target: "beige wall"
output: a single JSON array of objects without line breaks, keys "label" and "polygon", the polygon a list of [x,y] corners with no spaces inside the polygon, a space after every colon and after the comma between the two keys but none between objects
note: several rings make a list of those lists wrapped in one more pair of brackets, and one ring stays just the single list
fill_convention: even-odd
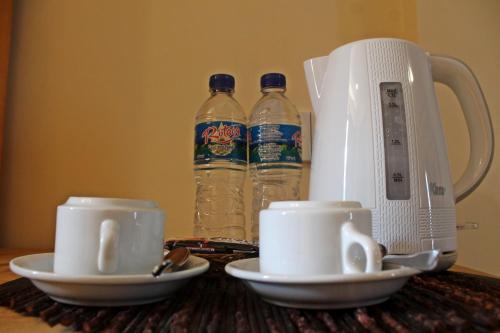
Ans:
[{"label": "beige wall", "polygon": [[[178,2],[156,1],[16,1],[4,158],[1,180],[0,219],[0,246],[49,247],[54,243],[55,207],[70,195],[87,195],[150,198],[158,201],[168,214],[167,235],[171,237],[191,235],[194,194],[191,163],[194,114],[207,95],[208,74],[228,71],[236,76],[236,96],[248,112],[259,96],[257,79],[265,71],[283,71],[289,80],[289,96],[301,110],[311,110],[301,64],[304,59],[325,54],[345,42],[368,37],[391,36],[417,40],[417,23],[427,25],[422,31],[425,47],[464,58],[454,48],[441,50],[442,43],[433,44],[431,29],[440,30],[438,23],[433,29],[426,21],[431,19],[433,2],[418,2],[418,13],[427,18],[417,17],[416,1],[397,1],[327,0],[310,2],[302,1],[192,1]],[[492,77],[486,72],[477,74],[485,86],[487,97],[494,98]],[[471,1],[469,6],[486,14],[494,4],[484,1],[485,8]],[[306,198],[308,174],[307,169],[302,194]],[[498,266],[476,265],[480,268],[499,271]],[[489,230],[487,222],[481,223],[481,232]],[[460,220],[466,215],[461,204],[459,208]],[[480,189],[488,199],[494,194],[484,193],[486,186]],[[454,19],[450,12],[446,14],[451,23]],[[468,218],[475,217],[471,206]],[[490,51],[491,45],[484,45],[482,49]],[[439,7],[446,3],[439,0],[435,6]],[[474,195],[469,200],[480,200]]]},{"label": "beige wall", "polygon": [[[490,171],[480,187],[468,197],[457,205],[457,223],[463,223],[467,221],[479,223],[479,231],[459,231],[459,263],[471,267],[500,275],[500,107],[500,63],[500,0],[480,0],[476,1],[464,0],[419,0],[417,4],[419,35],[420,44],[432,53],[447,54],[465,61],[476,74],[488,103],[496,137],[496,151]],[[453,178],[457,180],[465,169],[468,159],[469,147],[467,127],[459,105],[452,92],[441,84],[437,89],[443,120]]]}]

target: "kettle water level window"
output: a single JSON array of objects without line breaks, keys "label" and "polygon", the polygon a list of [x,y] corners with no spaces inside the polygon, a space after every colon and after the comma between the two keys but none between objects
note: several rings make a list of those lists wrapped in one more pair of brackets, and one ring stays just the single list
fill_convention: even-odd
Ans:
[{"label": "kettle water level window", "polygon": [[400,82],[382,82],[380,85],[384,139],[385,168],[386,184],[386,195],[388,200],[406,200],[410,199],[409,159],[408,150],[406,121],[402,86]]}]

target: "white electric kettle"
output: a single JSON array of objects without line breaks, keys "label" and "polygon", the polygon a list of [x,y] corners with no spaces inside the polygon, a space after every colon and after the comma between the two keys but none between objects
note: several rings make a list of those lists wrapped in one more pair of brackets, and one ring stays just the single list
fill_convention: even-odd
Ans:
[{"label": "white electric kettle", "polygon": [[[313,145],[310,184],[310,200],[355,200],[372,210],[373,237],[380,243],[386,246],[390,254],[407,254],[425,250],[437,249],[443,252],[437,269],[449,268],[456,260],[456,222],[455,203],[470,194],[481,182],[489,168],[493,153],[493,132],[487,105],[478,83],[470,69],[462,62],[449,57],[429,55],[415,44],[404,40],[384,38],[357,41],[337,48],[328,56],[311,59],[305,62],[306,78],[316,117]],[[451,88],[458,98],[468,125],[470,144],[470,157],[466,170],[460,179],[453,185],[451,178],[446,148],[434,86],[434,81],[443,83]]]}]

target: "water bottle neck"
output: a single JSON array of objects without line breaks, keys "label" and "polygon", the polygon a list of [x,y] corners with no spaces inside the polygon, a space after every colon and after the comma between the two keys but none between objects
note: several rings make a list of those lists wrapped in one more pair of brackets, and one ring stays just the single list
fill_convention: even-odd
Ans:
[{"label": "water bottle neck", "polygon": [[286,88],[282,87],[265,87],[267,88],[262,88],[261,91],[264,95],[272,93],[275,93],[284,94],[286,90]]},{"label": "water bottle neck", "polygon": [[216,88],[218,89],[210,89],[210,92],[211,96],[220,95],[225,95],[232,96],[234,94],[234,90],[230,89],[222,89]]}]

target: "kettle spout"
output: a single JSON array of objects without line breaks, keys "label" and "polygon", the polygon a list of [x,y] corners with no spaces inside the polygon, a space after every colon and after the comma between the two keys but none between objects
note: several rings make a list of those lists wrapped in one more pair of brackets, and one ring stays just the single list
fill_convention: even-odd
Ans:
[{"label": "kettle spout", "polygon": [[314,112],[318,115],[321,94],[324,76],[326,72],[328,64],[328,56],[319,57],[310,59],[304,62],[304,66],[307,84],[309,93],[313,107]]}]

